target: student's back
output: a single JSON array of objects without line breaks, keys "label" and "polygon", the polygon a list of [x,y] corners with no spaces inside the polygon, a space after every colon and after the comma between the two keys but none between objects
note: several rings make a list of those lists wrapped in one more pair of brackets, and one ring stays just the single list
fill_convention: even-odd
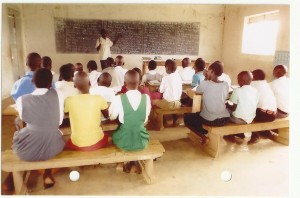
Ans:
[{"label": "student's back", "polygon": [[74,76],[74,72],[71,65],[69,64],[67,64],[60,67],[60,76],[62,77],[62,81],[57,81],[55,84],[56,88],[60,89],[64,96],[64,100],[65,99],[68,97],[76,95],[80,93],[74,86],[73,78]]}]

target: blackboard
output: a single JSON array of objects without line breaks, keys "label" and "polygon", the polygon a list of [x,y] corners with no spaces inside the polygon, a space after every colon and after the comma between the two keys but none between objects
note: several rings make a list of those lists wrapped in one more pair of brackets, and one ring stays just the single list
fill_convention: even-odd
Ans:
[{"label": "blackboard", "polygon": [[103,28],[108,30],[109,35],[108,37],[113,41],[118,33],[122,33],[123,37],[119,39],[118,43],[111,48],[111,52],[114,54],[140,54],[175,55],[198,55],[199,43],[199,34],[200,23],[183,22],[153,22],[131,21],[103,20],[70,19],[54,18],[55,29],[56,47],[57,53],[97,53],[95,47],[97,38],[100,38],[100,30]]}]

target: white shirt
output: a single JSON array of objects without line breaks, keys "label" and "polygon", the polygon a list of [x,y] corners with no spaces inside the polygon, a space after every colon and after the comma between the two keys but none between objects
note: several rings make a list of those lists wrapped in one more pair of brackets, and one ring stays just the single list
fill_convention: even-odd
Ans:
[{"label": "white shirt", "polygon": [[108,38],[105,39],[101,37],[99,39],[98,37],[96,44],[95,48],[96,48],[101,44],[99,51],[99,54],[100,60],[105,60],[109,57],[111,57],[111,53],[110,48],[111,47],[113,46],[113,42]]},{"label": "white shirt", "polygon": [[149,81],[149,82],[152,81],[156,81],[154,82],[158,81],[160,82],[162,77],[161,74],[160,74],[154,70],[151,70],[149,71],[145,74],[143,75],[142,79],[142,83],[145,83]]},{"label": "white shirt", "polygon": [[111,86],[109,86],[115,90],[121,90],[121,88],[124,84],[124,80],[125,74],[128,70],[120,66],[115,66],[117,67],[109,67],[104,69],[103,72],[106,72],[110,74],[112,78]]},{"label": "white shirt", "polygon": [[91,87],[94,87],[98,85],[97,81],[100,76],[102,73],[95,70],[94,70],[89,74],[90,84],[91,82]]},{"label": "white shirt", "polygon": [[234,89],[232,94],[230,98],[230,101],[235,104],[237,104],[237,108],[236,109],[232,114],[234,116],[238,118],[242,119],[249,124],[250,123],[252,122],[256,115],[256,110],[259,98],[258,93],[256,89],[250,85],[244,85],[244,86]]},{"label": "white shirt", "polygon": [[[120,95],[116,95],[118,96],[115,96],[109,108],[109,115],[111,120],[113,120],[117,118],[118,116],[119,121],[124,124],[124,113],[121,99]],[[141,93],[137,90],[130,90],[126,92],[126,94],[130,103],[130,104],[134,110],[137,110],[141,100]],[[151,102],[149,97],[146,93],[146,113],[145,124],[148,120],[148,117],[150,113],[151,109]]]},{"label": "white shirt", "polygon": [[103,97],[107,102],[112,102],[114,97],[115,97],[115,93],[113,89],[111,88],[110,88],[103,86],[97,86],[89,89],[91,90],[89,91],[91,95],[99,95]]},{"label": "white shirt", "polygon": [[260,109],[275,111],[275,113],[277,109],[276,100],[274,94],[266,80],[259,80],[257,81],[253,81],[251,82],[251,86],[257,89],[259,97],[257,108],[262,108]]},{"label": "white shirt", "polygon": [[68,97],[76,95],[80,93],[80,91],[76,88],[74,86],[74,82],[70,81],[69,81],[61,80],[63,81],[58,81],[55,83],[55,87],[59,89],[62,93],[63,94],[63,98],[66,99]]},{"label": "white shirt", "polygon": [[191,67],[187,66],[189,67],[186,67],[179,71],[178,72],[184,84],[185,83],[190,83],[188,84],[192,83],[192,79],[194,74],[195,74],[195,70]]},{"label": "white shirt", "polygon": [[[63,95],[59,89],[55,89],[57,93],[58,97],[59,105],[60,118],[60,122],[59,125],[61,125],[64,117],[64,102]],[[16,102],[16,109],[19,113],[19,116],[22,120],[22,97],[19,97]],[[43,95],[47,93],[48,89],[46,88],[37,88],[30,94],[35,95]]]},{"label": "white shirt", "polygon": [[218,80],[227,82],[229,86],[230,88],[231,86],[231,80],[229,76],[230,75],[228,75],[224,73],[222,73],[222,75],[218,77]]},{"label": "white shirt", "polygon": [[270,83],[270,86],[275,96],[277,104],[277,108],[284,112],[289,113],[289,78],[288,78],[285,76],[284,76],[274,80]]},{"label": "white shirt", "polygon": [[52,75],[53,75],[53,79],[52,80],[54,83],[58,81],[59,79],[59,75],[57,74],[53,71],[51,71]]},{"label": "white shirt", "polygon": [[177,71],[173,73],[166,75],[168,76],[163,77],[159,89],[160,92],[163,93],[163,98],[169,102],[176,101],[180,100],[182,92],[182,81],[180,76]]}]

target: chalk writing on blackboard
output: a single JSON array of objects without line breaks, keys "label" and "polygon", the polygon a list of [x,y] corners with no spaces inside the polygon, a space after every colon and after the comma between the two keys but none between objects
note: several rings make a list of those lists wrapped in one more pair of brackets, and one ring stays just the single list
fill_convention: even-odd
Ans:
[{"label": "chalk writing on blackboard", "polygon": [[116,45],[111,48],[112,53],[117,54],[155,54],[178,55],[198,55],[199,45],[200,23],[176,22],[153,22],[131,21],[101,20],[72,19],[54,18],[56,45],[56,51],[59,53],[97,53],[95,48],[96,40],[100,35],[100,29],[104,28],[108,30],[111,41],[115,38],[118,33],[121,33],[123,36]]}]

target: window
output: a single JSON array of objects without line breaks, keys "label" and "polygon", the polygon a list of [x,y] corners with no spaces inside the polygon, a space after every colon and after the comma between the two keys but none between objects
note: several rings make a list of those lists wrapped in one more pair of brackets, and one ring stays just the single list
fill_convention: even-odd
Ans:
[{"label": "window", "polygon": [[243,36],[242,45],[242,53],[248,54],[265,55],[275,55],[277,37],[279,26],[279,11],[278,10],[274,11],[245,17],[244,24]]}]

